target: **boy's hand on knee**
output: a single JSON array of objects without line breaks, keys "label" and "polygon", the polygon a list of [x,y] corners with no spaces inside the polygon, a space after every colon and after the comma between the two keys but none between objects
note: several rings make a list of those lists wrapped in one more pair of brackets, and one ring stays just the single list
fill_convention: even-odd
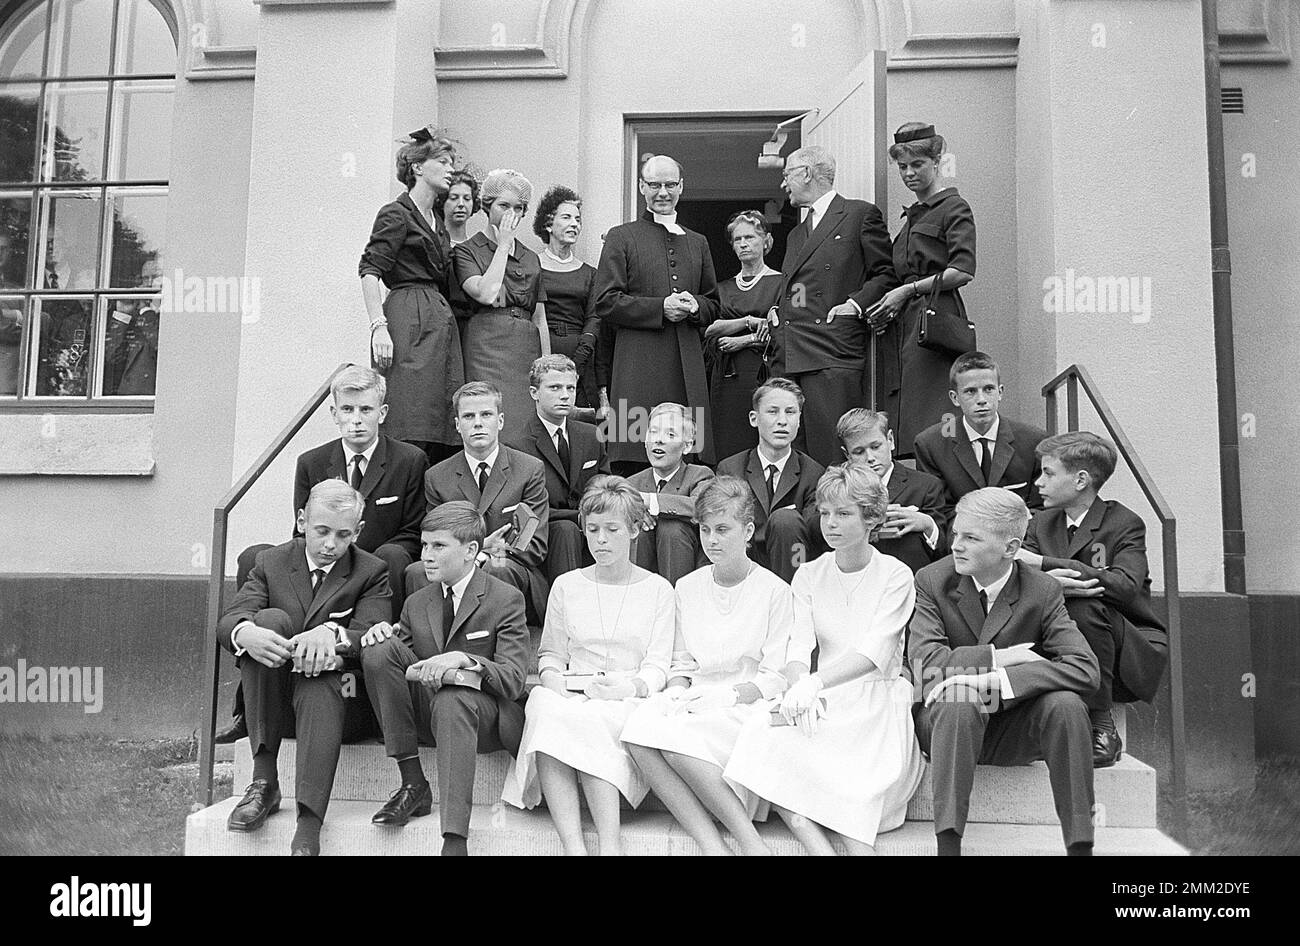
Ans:
[{"label": "boy's hand on knee", "polygon": [[361,638],[360,643],[361,647],[373,646],[394,636],[396,628],[387,622],[381,622],[372,626]]},{"label": "boy's hand on knee", "polygon": [[294,670],[310,677],[314,677],[327,670],[334,669],[336,636],[332,630],[322,626],[303,633],[294,637]]},{"label": "boy's hand on knee", "polygon": [[239,633],[239,644],[250,655],[261,664],[271,668],[277,668],[293,657],[293,649],[289,642],[272,630],[255,625],[246,625]]}]

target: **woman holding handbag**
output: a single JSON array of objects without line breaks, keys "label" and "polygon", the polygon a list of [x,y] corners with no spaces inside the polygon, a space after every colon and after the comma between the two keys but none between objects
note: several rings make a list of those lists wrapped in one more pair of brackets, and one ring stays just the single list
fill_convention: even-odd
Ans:
[{"label": "woman holding handbag", "polygon": [[940,186],[939,165],[946,143],[930,124],[906,123],[897,130],[888,156],[896,162],[904,185],[918,196],[916,202],[904,209],[904,224],[893,242],[893,263],[901,284],[887,293],[862,315],[882,335],[878,342],[879,390],[892,393],[883,405],[893,422],[898,457],[910,457],[915,436],[953,410],[948,396],[950,367],[957,356],[976,347],[974,327],[969,321],[958,289],[973,280],[976,270],[976,230],[970,206],[952,187]]}]

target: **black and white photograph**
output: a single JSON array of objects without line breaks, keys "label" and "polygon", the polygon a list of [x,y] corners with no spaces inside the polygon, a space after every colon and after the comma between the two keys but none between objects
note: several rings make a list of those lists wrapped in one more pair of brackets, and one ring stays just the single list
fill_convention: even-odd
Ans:
[{"label": "black and white photograph", "polygon": [[0,0],[0,854],[60,858],[31,908],[48,918],[113,916],[149,926],[149,888],[113,891],[110,857],[183,854],[183,878],[206,856],[1108,856],[1087,899],[1102,918],[1248,919],[1253,887],[1231,858],[1300,855],[1300,506],[1286,492],[1300,465],[1300,421],[1290,389],[1300,342],[1300,0]]}]

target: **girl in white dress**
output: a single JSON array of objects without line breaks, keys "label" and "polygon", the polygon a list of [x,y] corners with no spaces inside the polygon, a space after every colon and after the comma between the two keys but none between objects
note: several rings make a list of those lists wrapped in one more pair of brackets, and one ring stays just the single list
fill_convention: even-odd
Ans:
[{"label": "girl in white dress", "polygon": [[[915,592],[911,571],[901,562],[872,548],[867,537],[885,518],[888,494],[877,476],[863,463],[828,468],[816,486],[821,529],[831,551],[797,569],[794,578],[795,624],[787,654],[790,685],[779,707],[788,727],[749,723],[738,740],[724,775],[772,803],[811,855],[834,855],[828,831],[841,836],[851,854],[873,854],[877,833],[899,827],[905,819],[907,803],[920,783],[923,765],[911,717],[912,687],[902,675],[904,632],[913,610]],[[809,673],[813,648],[818,648],[818,672]]]},{"label": "girl in white dress", "polygon": [[695,509],[703,549],[712,563],[681,578],[676,584],[677,626],[667,692],[636,709],[621,736],[656,795],[708,855],[731,855],[713,817],[729,829],[744,854],[770,855],[752,820],[760,800],[750,792],[724,781],[723,772],[737,738],[750,717],[768,717],[766,701],[783,693],[787,642],[793,622],[791,589],[782,579],[748,559],[747,546],[754,533],[755,503],[749,484],[737,478],[724,476],[712,480],[697,497]]},{"label": "girl in white dress", "polygon": [[544,797],[566,855],[586,855],[578,797],[580,783],[596,826],[601,855],[621,854],[619,793],[635,807],[649,790],[619,737],[629,716],[646,697],[664,688],[671,658],[675,613],[672,587],[665,579],[630,562],[630,546],[648,512],[639,492],[618,476],[593,478],[579,505],[579,519],[596,564],[558,576],[551,589],[539,653],[540,686],[533,689],[526,705],[526,722],[518,755],[507,775],[503,800],[518,807],[533,807]]}]

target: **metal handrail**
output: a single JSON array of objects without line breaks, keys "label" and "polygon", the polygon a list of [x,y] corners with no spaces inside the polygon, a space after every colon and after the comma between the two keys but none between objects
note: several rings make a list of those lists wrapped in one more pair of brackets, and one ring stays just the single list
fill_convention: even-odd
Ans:
[{"label": "metal handrail", "polygon": [[1058,425],[1057,392],[1063,384],[1066,389],[1067,429],[1071,431],[1079,430],[1079,389],[1081,385],[1160,522],[1162,535],[1164,592],[1166,600],[1169,641],[1169,689],[1171,786],[1176,836],[1185,837],[1187,813],[1186,782],[1186,745],[1180,604],[1177,562],[1176,518],[1110,407],[1085,368],[1073,363],[1042,387],[1042,393],[1046,401],[1046,428],[1049,434],[1056,434]]},{"label": "metal handrail", "polygon": [[214,517],[206,628],[204,633],[207,643],[203,679],[209,683],[204,693],[204,728],[201,734],[200,763],[201,791],[206,807],[213,803],[214,756],[221,647],[217,641],[216,626],[223,609],[227,529],[230,512],[307,422],[329,395],[331,384],[338,373],[353,365],[345,362],[336,368],[257,459],[214,507]]}]

